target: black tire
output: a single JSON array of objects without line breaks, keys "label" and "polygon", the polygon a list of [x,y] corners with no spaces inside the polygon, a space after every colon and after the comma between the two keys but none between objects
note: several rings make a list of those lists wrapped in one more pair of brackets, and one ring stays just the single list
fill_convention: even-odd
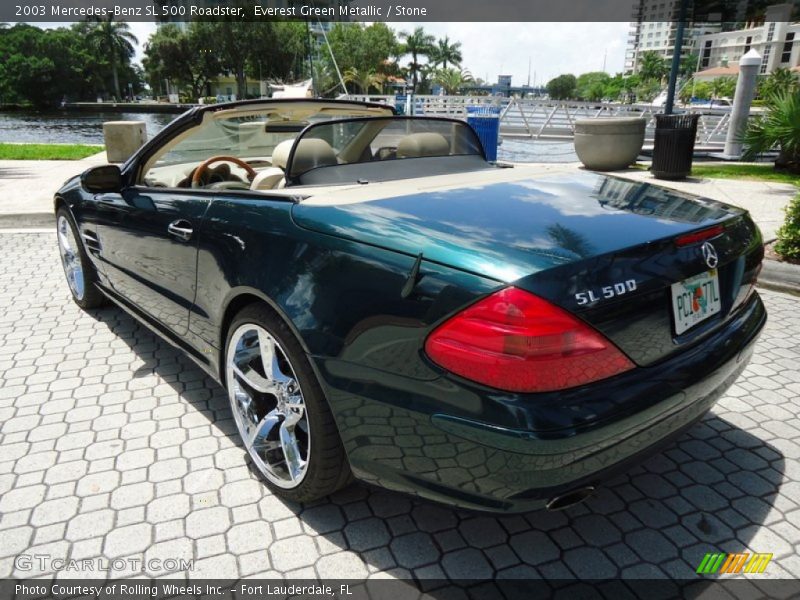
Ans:
[{"label": "black tire", "polygon": [[[352,475],[344,448],[330,408],[315,374],[302,347],[286,323],[266,305],[258,303],[246,306],[234,318],[229,327],[225,346],[226,352],[230,348],[232,337],[239,328],[245,325],[257,325],[264,329],[278,342],[289,361],[302,391],[311,442],[306,473],[302,480],[296,487],[286,488],[275,485],[260,470],[251,455],[254,469],[273,492],[286,499],[302,503],[311,502],[332,494],[352,481]],[[229,389],[228,355],[225,359],[225,386]]]},{"label": "black tire", "polygon": [[[62,206],[56,212],[57,235],[61,236],[62,232],[58,229],[64,218],[71,231],[75,245],[75,255],[79,261],[83,276],[83,294],[79,295],[71,285],[67,276],[63,258],[62,263],[70,292],[75,303],[84,310],[99,307],[107,304],[108,300],[97,287],[98,275],[86,253],[78,230],[72,216],[66,208]],[[58,247],[61,255],[61,246]]]}]

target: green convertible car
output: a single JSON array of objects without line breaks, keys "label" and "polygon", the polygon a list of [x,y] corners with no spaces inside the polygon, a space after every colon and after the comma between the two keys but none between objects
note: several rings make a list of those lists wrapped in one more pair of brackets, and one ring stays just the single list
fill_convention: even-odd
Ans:
[{"label": "green convertible car", "polygon": [[488,163],[476,133],[460,119],[398,116],[385,104],[305,100],[253,101],[195,108],[178,118],[123,165],[97,167],[67,182],[55,198],[59,250],[73,299],[86,310],[111,300],[183,351],[227,389],[233,417],[252,464],[278,494],[297,501],[312,501],[356,479],[464,507],[496,511],[562,508],[585,499],[598,484],[667,444],[706,413],[746,365],[767,316],[754,286],[763,255],[760,233],[744,210],[661,188],[557,165],[548,168]]}]

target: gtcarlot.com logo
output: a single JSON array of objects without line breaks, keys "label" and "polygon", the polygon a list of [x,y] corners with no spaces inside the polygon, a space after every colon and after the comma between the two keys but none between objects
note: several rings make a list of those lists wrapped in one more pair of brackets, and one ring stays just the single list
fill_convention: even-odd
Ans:
[{"label": "gtcarlot.com logo", "polygon": [[172,558],[162,558],[145,560],[134,558],[128,558],[108,559],[104,558],[66,559],[58,558],[43,554],[23,554],[17,556],[14,561],[16,570],[24,572],[31,571],[101,572],[116,571],[147,572],[172,571],[192,571],[194,567],[194,559]]},{"label": "gtcarlot.com logo", "polygon": [[773,556],[773,553],[707,553],[704,557],[697,569],[696,573],[705,575],[712,574],[764,573]]}]

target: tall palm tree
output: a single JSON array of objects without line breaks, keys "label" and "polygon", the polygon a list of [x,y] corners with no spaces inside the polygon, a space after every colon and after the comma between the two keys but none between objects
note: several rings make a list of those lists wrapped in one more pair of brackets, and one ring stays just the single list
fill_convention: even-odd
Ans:
[{"label": "tall palm tree", "polygon": [[431,53],[431,61],[436,65],[441,65],[444,70],[447,70],[449,65],[459,67],[463,59],[461,51],[461,42],[450,43],[449,36],[443,38],[438,40]]},{"label": "tall palm tree", "polygon": [[96,48],[109,59],[111,67],[115,94],[118,99],[122,98],[118,71],[120,63],[130,59],[135,53],[134,45],[138,44],[138,40],[131,31],[127,22],[114,21],[112,15],[105,19],[98,19],[93,22],[89,35]]},{"label": "tall palm tree", "polygon": [[372,70],[364,70],[360,71],[355,68],[350,68],[344,73],[343,78],[346,83],[355,83],[363,94],[369,94],[370,89],[374,87],[380,89],[385,80],[385,76]]},{"label": "tall palm tree", "polygon": [[403,54],[410,54],[412,58],[409,68],[409,72],[411,73],[414,90],[417,88],[419,72],[422,66],[419,61],[420,56],[429,56],[434,46],[435,38],[433,35],[426,33],[422,27],[416,27],[412,33],[401,32],[399,37],[405,41],[403,48]]}]

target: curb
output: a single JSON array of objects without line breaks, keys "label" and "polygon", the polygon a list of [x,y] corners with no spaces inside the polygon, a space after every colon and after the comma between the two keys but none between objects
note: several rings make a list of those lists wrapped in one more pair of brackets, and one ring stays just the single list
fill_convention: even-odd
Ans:
[{"label": "curb", "polygon": [[55,218],[54,213],[27,213],[25,214],[0,214],[0,232],[4,229],[55,229]]},{"label": "curb", "polygon": [[763,267],[758,279],[758,285],[765,288],[777,291],[795,294],[800,294],[800,265],[792,264],[769,259],[763,260]]}]

